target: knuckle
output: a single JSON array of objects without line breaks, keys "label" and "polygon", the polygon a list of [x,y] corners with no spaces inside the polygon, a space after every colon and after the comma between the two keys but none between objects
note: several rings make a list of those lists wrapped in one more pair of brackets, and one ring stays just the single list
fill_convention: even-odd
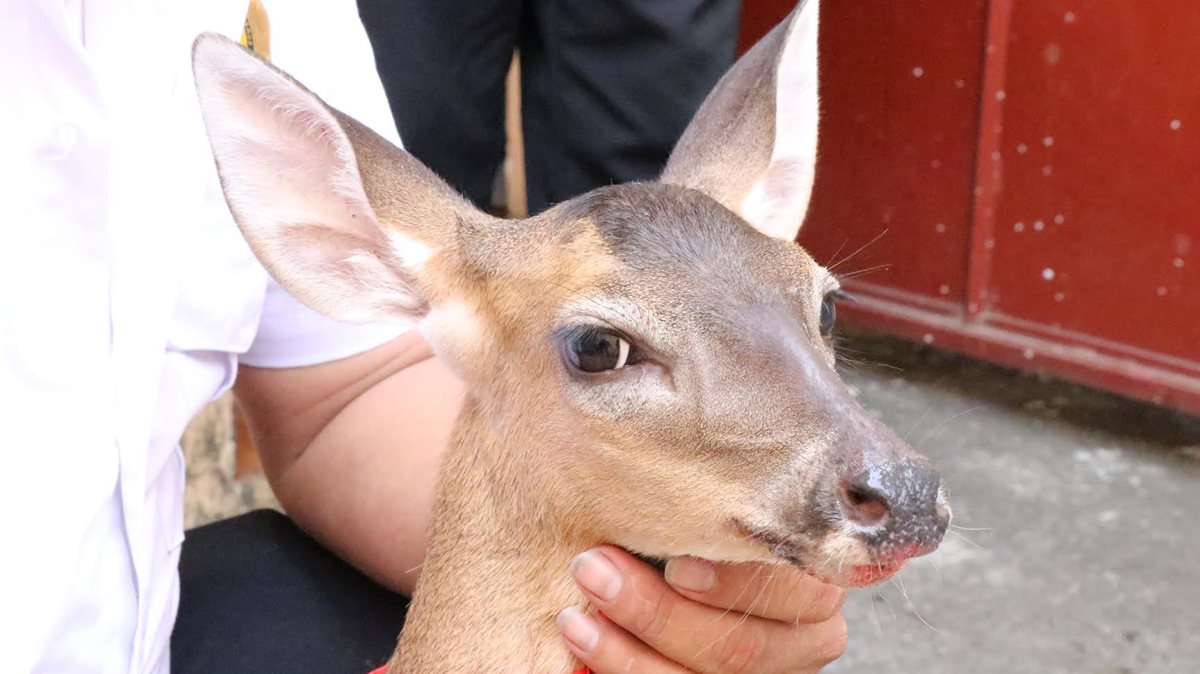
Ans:
[{"label": "knuckle", "polygon": [[724,674],[746,674],[760,671],[760,661],[766,649],[765,637],[759,629],[747,628],[733,631],[721,638],[713,646],[713,662],[715,671]]},{"label": "knuckle", "polygon": [[830,664],[844,655],[848,645],[848,634],[847,625],[844,617],[839,615],[827,622],[827,633],[818,648],[816,655],[822,666]]},{"label": "knuckle", "polygon": [[814,595],[805,616],[812,622],[817,623],[828,621],[840,613],[842,605],[842,590],[834,586],[823,586]]},{"label": "knuckle", "polygon": [[661,637],[665,633],[674,609],[674,602],[670,600],[667,592],[652,590],[648,592],[643,590],[637,593],[638,598],[631,621],[632,631],[644,639],[655,640]]}]

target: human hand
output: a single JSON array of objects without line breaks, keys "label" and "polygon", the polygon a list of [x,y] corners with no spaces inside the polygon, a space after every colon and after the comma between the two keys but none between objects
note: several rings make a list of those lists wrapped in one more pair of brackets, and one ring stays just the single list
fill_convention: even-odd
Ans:
[{"label": "human hand", "polygon": [[716,564],[692,558],[675,558],[668,563],[665,578],[650,566],[620,549],[606,546],[583,553],[572,565],[573,576],[600,614],[591,616],[571,607],[559,614],[558,623],[571,651],[595,674],[681,674],[689,671],[704,674],[814,674],[845,652],[847,633],[841,610],[846,591],[819,581],[790,565]]}]

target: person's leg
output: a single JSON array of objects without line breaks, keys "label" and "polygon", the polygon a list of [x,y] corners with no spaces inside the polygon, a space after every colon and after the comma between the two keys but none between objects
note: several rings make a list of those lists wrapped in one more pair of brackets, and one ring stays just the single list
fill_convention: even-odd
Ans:
[{"label": "person's leg", "polygon": [[718,78],[734,63],[741,8],[741,0],[531,0],[533,30],[523,30],[521,47],[523,111],[530,214],[604,184],[655,179],[684,128]]},{"label": "person's leg", "polygon": [[317,544],[283,515],[275,511],[261,510],[190,530],[182,547],[180,567],[180,606],[171,644],[172,674],[264,674],[277,671],[292,674],[365,674],[385,663],[394,650],[408,604],[407,598],[379,586]]},{"label": "person's leg", "polygon": [[495,176],[504,156],[504,81],[516,46],[521,0],[358,0],[359,13],[374,49],[376,64],[405,148],[481,208],[490,206]]}]

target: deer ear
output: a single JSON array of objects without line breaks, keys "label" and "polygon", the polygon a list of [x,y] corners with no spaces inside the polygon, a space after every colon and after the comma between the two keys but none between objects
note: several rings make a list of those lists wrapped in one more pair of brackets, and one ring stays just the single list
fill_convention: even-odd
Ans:
[{"label": "deer ear", "polygon": [[228,38],[206,33],[194,42],[192,60],[199,101],[225,198],[234,218],[256,256],[284,288],[306,305],[332,318],[347,322],[409,321],[425,315],[428,306],[420,284],[422,264],[450,241],[459,218],[474,209],[414,158],[349,117],[328,106],[305,87]]},{"label": "deer ear", "polygon": [[802,0],[795,10],[735,64],[716,85],[675,147],[660,180],[706,192],[766,235],[794,241],[807,211],[814,178],[818,132],[818,0]]}]

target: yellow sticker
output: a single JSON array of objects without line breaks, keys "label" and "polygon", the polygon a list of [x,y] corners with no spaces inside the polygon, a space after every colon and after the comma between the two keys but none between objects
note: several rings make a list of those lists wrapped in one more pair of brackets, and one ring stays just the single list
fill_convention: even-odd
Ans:
[{"label": "yellow sticker", "polygon": [[265,59],[270,61],[270,28],[267,13],[265,8],[260,0],[250,0],[250,2],[241,37],[241,44]]}]

